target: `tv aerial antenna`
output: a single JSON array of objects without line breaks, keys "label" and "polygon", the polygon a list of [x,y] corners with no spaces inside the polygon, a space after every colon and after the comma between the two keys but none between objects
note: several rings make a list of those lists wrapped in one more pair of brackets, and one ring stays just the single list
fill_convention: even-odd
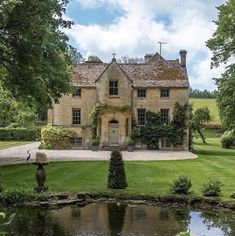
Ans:
[{"label": "tv aerial antenna", "polygon": [[163,44],[167,44],[167,42],[158,41],[158,42],[160,49],[160,55],[161,57],[162,50],[162,46]]}]

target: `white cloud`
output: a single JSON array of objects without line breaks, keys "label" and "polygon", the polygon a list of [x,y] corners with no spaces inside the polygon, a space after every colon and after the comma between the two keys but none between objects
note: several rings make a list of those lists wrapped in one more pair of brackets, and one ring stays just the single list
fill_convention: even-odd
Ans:
[{"label": "white cloud", "polygon": [[[99,6],[113,7],[124,12],[122,16],[117,18],[114,22],[104,25],[91,24],[87,25],[76,24],[72,29],[66,31],[70,36],[74,38],[82,51],[86,52],[87,55],[94,54],[105,60],[110,60],[112,52],[116,52],[118,56],[128,55],[131,56],[144,56],[145,53],[152,53],[158,50],[157,41],[165,41],[169,44],[164,45],[163,56],[168,58],[176,56],[179,50],[183,48],[188,50],[188,61],[189,73],[191,84],[195,87],[213,89],[211,76],[217,77],[218,73],[223,69],[216,69],[213,75],[210,69],[210,54],[204,43],[210,38],[216,26],[212,22],[216,17],[217,12],[215,6],[222,4],[226,0],[193,0],[189,1],[181,0],[171,0],[169,4],[162,0],[131,0],[76,0],[85,8],[95,8]],[[167,16],[167,20],[171,20],[166,25],[164,16]]]}]

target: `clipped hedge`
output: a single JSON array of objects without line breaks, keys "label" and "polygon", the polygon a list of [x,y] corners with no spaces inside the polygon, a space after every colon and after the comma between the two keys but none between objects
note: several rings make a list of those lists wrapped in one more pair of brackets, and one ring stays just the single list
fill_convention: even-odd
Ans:
[{"label": "clipped hedge", "polygon": [[73,138],[77,136],[76,132],[68,128],[61,128],[55,127],[51,125],[47,125],[49,126],[44,127],[41,132],[41,143],[39,148],[42,149],[70,149],[71,147],[71,141],[70,143],[71,138]]},{"label": "clipped hedge", "polygon": [[228,149],[232,147],[235,143],[235,139],[234,132],[232,131],[227,131],[222,135],[221,140],[222,148]]},{"label": "clipped hedge", "polygon": [[24,141],[32,141],[36,140],[40,138],[40,129],[36,128],[0,128],[0,140],[5,141],[19,140]]}]

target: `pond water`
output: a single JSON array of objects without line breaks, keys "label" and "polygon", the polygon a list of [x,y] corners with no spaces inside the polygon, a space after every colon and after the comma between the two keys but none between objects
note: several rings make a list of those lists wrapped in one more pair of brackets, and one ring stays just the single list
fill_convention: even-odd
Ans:
[{"label": "pond water", "polygon": [[86,236],[104,236],[109,235],[114,236],[119,235],[123,236],[146,235],[169,236],[174,236],[181,232],[187,231],[191,230],[191,235],[196,236],[235,236],[235,213],[222,211],[193,210],[186,208],[170,208],[144,205],[140,205],[113,203],[92,203],[84,207],[68,206],[57,209],[47,209],[27,207],[10,208],[0,209],[5,211],[8,215],[12,213],[16,213],[16,217],[10,226],[0,229],[6,231],[8,236],[79,236],[77,235]]}]

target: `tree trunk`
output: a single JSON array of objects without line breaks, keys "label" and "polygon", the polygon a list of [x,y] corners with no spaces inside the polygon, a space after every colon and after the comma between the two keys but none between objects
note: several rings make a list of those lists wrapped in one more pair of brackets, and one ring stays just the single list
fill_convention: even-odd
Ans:
[{"label": "tree trunk", "polygon": [[202,140],[204,144],[206,143],[205,139],[202,133],[198,127],[197,130],[199,134],[200,135]]}]

